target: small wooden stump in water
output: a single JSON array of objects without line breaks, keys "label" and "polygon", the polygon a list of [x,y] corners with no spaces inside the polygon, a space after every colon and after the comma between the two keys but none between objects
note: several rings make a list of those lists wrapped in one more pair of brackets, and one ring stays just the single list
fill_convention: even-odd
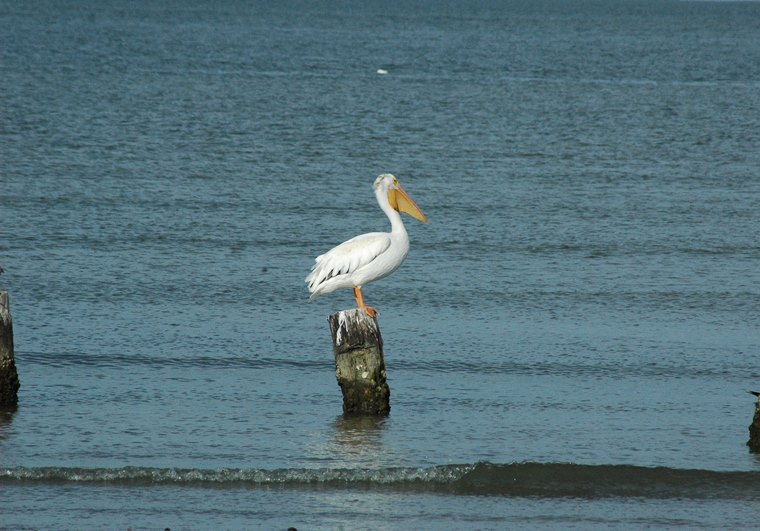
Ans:
[{"label": "small wooden stump in water", "polygon": [[14,354],[12,321],[9,306],[9,297],[7,292],[3,291],[0,294],[0,407],[13,407],[17,405],[18,399],[17,392],[20,386],[15,364]]},{"label": "small wooden stump in water", "polygon": [[336,378],[343,394],[343,415],[387,416],[390,411],[390,389],[386,382],[386,373],[383,355],[382,340],[376,319],[369,316],[359,308],[336,313],[328,317],[332,336],[336,370]]},{"label": "small wooden stump in water", "polygon": [[760,453],[760,393],[752,392],[758,399],[755,405],[755,410],[752,423],[749,427],[749,432],[750,436],[747,444],[751,452],[756,452]]}]

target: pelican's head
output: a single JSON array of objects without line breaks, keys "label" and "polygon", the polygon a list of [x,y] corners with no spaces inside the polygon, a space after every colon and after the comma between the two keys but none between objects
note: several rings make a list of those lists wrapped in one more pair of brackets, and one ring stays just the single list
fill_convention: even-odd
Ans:
[{"label": "pelican's head", "polygon": [[393,209],[397,211],[406,213],[418,220],[424,223],[428,222],[427,218],[421,211],[410,197],[406,193],[400,185],[397,179],[391,174],[382,174],[377,177],[374,183],[373,187],[376,192],[382,194],[387,194],[388,201]]}]

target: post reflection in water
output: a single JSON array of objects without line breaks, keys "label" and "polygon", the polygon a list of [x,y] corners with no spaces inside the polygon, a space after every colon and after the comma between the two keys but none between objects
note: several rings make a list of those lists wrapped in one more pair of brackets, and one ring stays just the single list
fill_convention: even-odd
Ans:
[{"label": "post reflection in water", "polygon": [[344,461],[341,466],[356,468],[367,468],[388,465],[388,451],[383,440],[383,436],[389,421],[388,417],[352,416],[347,417],[342,415],[333,420],[332,440],[328,444],[327,450],[337,462]]},{"label": "post reflection in water", "polygon": [[16,406],[6,406],[1,408],[0,409],[0,440],[4,440],[8,435],[13,418],[16,412],[17,408]]}]

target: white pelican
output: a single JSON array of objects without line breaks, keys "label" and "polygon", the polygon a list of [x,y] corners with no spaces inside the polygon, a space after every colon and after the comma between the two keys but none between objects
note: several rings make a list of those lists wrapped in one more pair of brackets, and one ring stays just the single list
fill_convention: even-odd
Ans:
[{"label": "white pelican", "polygon": [[382,174],[377,177],[373,186],[378,203],[391,222],[391,233],[376,232],[359,235],[335,247],[326,253],[317,257],[310,273],[305,280],[311,293],[310,300],[342,288],[353,288],[357,306],[373,318],[378,314],[374,308],[365,306],[360,288],[368,283],[386,277],[395,271],[405,259],[409,249],[409,239],[399,212],[403,212],[427,224],[427,219],[414,202],[400,186],[397,179],[391,174]]}]

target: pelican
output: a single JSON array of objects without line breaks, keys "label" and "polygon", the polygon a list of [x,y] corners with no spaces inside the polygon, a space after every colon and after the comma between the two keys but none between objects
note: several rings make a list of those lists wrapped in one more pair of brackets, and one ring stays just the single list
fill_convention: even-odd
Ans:
[{"label": "pelican", "polygon": [[409,250],[409,239],[399,212],[406,213],[426,224],[427,219],[414,202],[406,193],[392,174],[381,174],[374,182],[373,187],[378,204],[391,222],[391,232],[373,232],[360,235],[344,242],[316,258],[310,274],[305,279],[311,294],[310,300],[342,288],[352,288],[358,307],[372,317],[377,316],[377,310],[364,304],[361,289],[366,284],[383,278],[394,272],[404,260]]}]

